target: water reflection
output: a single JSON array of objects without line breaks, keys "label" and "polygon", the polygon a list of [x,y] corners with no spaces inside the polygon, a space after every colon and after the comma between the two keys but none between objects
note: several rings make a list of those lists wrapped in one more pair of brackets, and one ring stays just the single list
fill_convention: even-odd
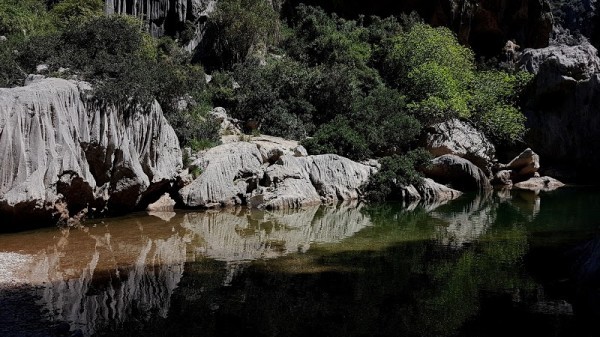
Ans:
[{"label": "water reflection", "polygon": [[[490,194],[468,196],[444,205],[420,205],[409,208],[391,204],[378,206],[348,205],[309,208],[298,211],[258,212],[240,208],[217,212],[140,215],[118,219],[92,222],[82,228],[67,230],[46,230],[0,236],[0,287],[7,289],[26,289],[29,295],[34,294],[42,307],[38,319],[54,322],[69,322],[71,330],[81,329],[84,334],[121,335],[134,330],[144,335],[197,335],[198,330],[210,335],[304,335],[318,331],[330,336],[372,335],[375,330],[381,335],[447,336],[455,334],[485,336],[482,322],[494,326],[486,314],[490,309],[494,316],[510,313],[563,316],[577,311],[569,297],[555,298],[556,291],[525,270],[545,267],[536,255],[547,242],[545,231],[565,230],[565,223],[586,227],[594,216],[556,211],[558,204],[574,203],[568,207],[575,210],[600,206],[600,198],[566,199],[558,194],[537,195],[527,192],[498,191]],[[578,256],[582,270],[591,271],[585,275],[597,275],[597,244],[591,241]],[[0,313],[0,336],[13,323]],[[589,289],[598,290],[596,279],[591,279]]]}]

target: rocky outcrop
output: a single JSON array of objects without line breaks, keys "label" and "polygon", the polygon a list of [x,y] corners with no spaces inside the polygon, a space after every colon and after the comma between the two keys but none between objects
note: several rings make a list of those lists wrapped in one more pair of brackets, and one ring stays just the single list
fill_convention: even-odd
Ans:
[{"label": "rocky outcrop", "polygon": [[466,159],[470,161],[481,169],[489,176],[491,176],[491,166],[495,158],[495,147],[487,138],[484,134],[465,122],[456,119],[432,125],[427,130],[424,143],[427,150],[435,157],[450,154]]},{"label": "rocky outcrop", "polygon": [[432,160],[430,166],[422,169],[426,176],[433,179],[438,182],[444,184],[448,184],[453,188],[463,191],[477,191],[490,189],[491,185],[489,180],[484,172],[479,168],[469,161],[454,155],[443,155]]},{"label": "rocky outcrop", "polygon": [[600,64],[596,49],[587,43],[576,46],[555,46],[538,50],[526,50],[521,61],[521,67],[537,75],[529,92],[524,96],[528,98],[524,108],[529,132],[526,141],[544,160],[545,169],[558,173],[557,177],[569,181],[582,181],[598,183],[598,179],[590,181],[590,177],[597,177],[596,173],[600,166],[600,138],[598,134],[600,127]]},{"label": "rocky outcrop", "polygon": [[148,205],[146,209],[149,212],[172,212],[176,203],[169,195],[170,194],[166,193],[162,196],[156,201]]},{"label": "rocky outcrop", "polygon": [[146,24],[148,30],[153,36],[158,37],[165,35],[174,36],[187,29],[190,29],[189,25],[195,30],[194,35],[185,48],[190,51],[196,48],[201,41],[204,31],[204,25],[208,17],[215,9],[217,0],[105,0],[105,12],[108,14],[127,14],[138,18]]},{"label": "rocky outcrop", "polygon": [[200,207],[207,208],[249,204],[255,207],[275,209],[286,208],[298,208],[302,206],[356,199],[360,196],[360,188],[368,179],[374,168],[350,160],[336,155],[306,156],[306,151],[300,146],[289,143],[287,147],[279,145],[290,141],[281,140],[277,141],[275,137],[260,137],[251,142],[235,142],[222,145],[206,151],[194,164],[203,172],[198,178],[179,192],[183,204],[187,207]]},{"label": "rocky outcrop", "polygon": [[[376,163],[359,163],[334,154],[308,156],[305,149],[296,142],[268,136],[251,137],[248,141],[229,142],[202,153],[192,165],[202,172],[198,177],[179,191],[180,201],[183,206],[191,208],[210,208],[243,205],[264,209],[294,209],[312,205],[327,204],[360,199],[362,195],[362,187],[378,169]],[[437,203],[449,201],[459,196],[461,193],[426,178],[423,183],[415,186],[408,186],[403,189],[402,198],[406,202],[420,201],[428,203]]]},{"label": "rocky outcrop", "polygon": [[[60,79],[45,79],[33,83],[28,86],[9,89],[0,89],[0,154],[3,158],[0,167],[0,212],[4,224],[30,219],[34,222],[54,222],[61,216],[71,216],[81,211],[92,213],[119,213],[145,206],[146,201],[160,196],[176,176],[181,166],[181,153],[176,135],[163,116],[160,106],[155,102],[148,111],[133,110],[128,115],[111,106],[102,105],[87,99],[88,84],[72,82]],[[60,203],[66,204],[68,208],[58,207]]]}]

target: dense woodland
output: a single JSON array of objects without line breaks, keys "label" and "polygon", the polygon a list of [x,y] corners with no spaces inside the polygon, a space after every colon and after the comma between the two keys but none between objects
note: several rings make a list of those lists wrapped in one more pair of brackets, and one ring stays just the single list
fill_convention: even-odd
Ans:
[{"label": "dense woodland", "polygon": [[157,39],[144,32],[143,23],[131,17],[103,15],[103,0],[64,0],[49,5],[43,0],[0,0],[0,34],[7,39],[0,43],[0,87],[17,86],[41,64],[48,65],[48,75],[87,81],[93,83],[95,99],[104,104],[122,105],[124,114],[130,106],[148,106],[156,98],[178,134],[182,146],[200,149],[215,145],[219,142],[218,125],[206,116],[213,107],[221,106],[246,126],[244,131],[251,134],[260,133],[301,140],[311,154],[334,153],[356,160],[381,159],[382,169],[371,181],[371,198],[382,199],[394,194],[394,186],[417,182],[420,176],[415,168],[425,164],[429,156],[420,147],[420,137],[427,126],[437,122],[458,118],[469,122],[482,131],[495,143],[510,143],[520,141],[525,133],[524,118],[518,107],[519,95],[532,76],[516,70],[511,60],[481,60],[447,28],[434,28],[424,23],[417,14],[382,17],[361,15],[354,19],[346,19],[316,7],[300,5],[282,10],[262,0],[222,0],[207,22],[204,42],[194,54],[184,52],[182,46],[191,38],[189,30]]}]

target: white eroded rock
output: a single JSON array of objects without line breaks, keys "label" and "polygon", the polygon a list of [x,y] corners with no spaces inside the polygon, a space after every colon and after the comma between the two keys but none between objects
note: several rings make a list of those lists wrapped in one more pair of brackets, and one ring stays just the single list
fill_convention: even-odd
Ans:
[{"label": "white eroded rock", "polygon": [[99,211],[106,207],[111,211],[128,211],[139,206],[146,191],[156,191],[175,178],[181,166],[181,152],[176,135],[164,117],[160,107],[156,101],[148,112],[134,111],[127,115],[113,107],[85,101],[85,91],[90,88],[86,83],[50,78],[38,81],[27,86],[0,90],[0,154],[2,161],[0,168],[0,213],[6,215],[5,220],[10,222],[19,216],[39,216],[40,220],[49,221],[54,211],[53,205],[60,200],[66,201],[71,213],[90,208]]}]

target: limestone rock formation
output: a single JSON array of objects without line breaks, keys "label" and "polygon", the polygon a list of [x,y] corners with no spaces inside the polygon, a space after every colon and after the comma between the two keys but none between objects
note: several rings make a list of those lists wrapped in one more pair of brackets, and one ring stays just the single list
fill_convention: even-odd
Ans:
[{"label": "limestone rock formation", "polygon": [[194,165],[202,171],[201,175],[189,185],[181,189],[179,193],[183,204],[188,207],[200,207],[207,208],[249,204],[258,208],[298,208],[303,206],[337,201],[357,199],[360,193],[359,189],[368,179],[374,168],[350,160],[336,155],[306,156],[306,152],[294,142],[282,140],[275,137],[259,137],[250,142],[236,142],[224,144],[204,152]]},{"label": "limestone rock formation", "polygon": [[9,89],[0,89],[0,153],[2,160],[0,167],[0,213],[4,224],[13,222],[18,218],[21,223],[26,219],[42,222],[51,222],[57,220],[57,203],[66,202],[70,217],[82,210],[97,213],[108,210],[111,214],[131,210],[141,206],[147,198],[158,197],[176,176],[181,166],[181,153],[176,135],[162,114],[160,106],[155,102],[148,112],[133,110],[126,118],[124,113],[113,107],[96,103],[86,98],[89,87],[86,83],[49,78],[32,83],[28,86]]},{"label": "limestone rock formation", "polygon": [[514,188],[518,189],[529,190],[536,192],[543,191],[551,191],[559,188],[565,186],[562,182],[550,177],[534,177],[524,181],[515,184]]},{"label": "limestone rock formation", "polygon": [[[202,173],[192,182],[179,191],[180,201],[184,206],[192,208],[210,208],[243,205],[264,209],[277,209],[300,208],[312,205],[327,204],[360,199],[362,187],[377,170],[376,165],[366,165],[334,154],[307,156],[305,150],[295,142],[267,136],[253,137],[249,142],[233,142],[224,144],[200,154],[199,159],[192,165],[197,167]],[[460,192],[436,183],[426,178],[423,183],[417,186],[406,186],[404,201],[443,202],[451,200],[459,196]]]},{"label": "limestone rock formation", "polygon": [[194,37],[188,43],[186,47],[188,51],[194,50],[201,41],[204,33],[204,26],[208,16],[215,10],[216,0],[105,0],[105,12],[108,14],[127,14],[138,18],[146,24],[148,30],[153,36],[158,37],[165,35],[169,35],[173,36],[177,33],[187,29],[186,25],[192,25],[195,30]]},{"label": "limestone rock formation", "polygon": [[162,196],[156,201],[152,203],[147,206],[146,210],[150,212],[172,212],[176,203],[169,195],[170,194],[166,193]]},{"label": "limestone rock formation", "polygon": [[514,171],[514,176],[523,177],[530,177],[534,175],[540,168],[540,160],[539,156],[529,148],[528,148],[512,160],[506,165],[501,168]]},{"label": "limestone rock formation", "polygon": [[544,160],[545,169],[563,174],[558,178],[574,181],[599,182],[589,181],[590,177],[597,177],[596,173],[600,167],[600,138],[597,133],[600,128],[600,61],[595,48],[585,43],[578,46],[555,46],[538,50],[525,51],[521,63],[523,68],[532,71],[536,76],[532,88],[526,95],[528,99],[523,110],[527,118],[527,126],[530,130],[527,137],[527,142]]},{"label": "limestone rock formation", "polygon": [[448,184],[453,188],[463,191],[471,191],[486,190],[491,188],[490,182],[485,173],[479,168],[469,161],[454,155],[443,155],[432,160],[430,167],[422,169],[426,176],[433,179],[438,182],[444,184]]},{"label": "limestone rock formation", "polygon": [[442,155],[451,154],[468,160],[480,168],[489,176],[491,175],[491,167],[492,163],[495,159],[495,147],[487,138],[483,133],[466,123],[457,119],[454,119],[446,122],[435,124],[428,128],[425,141],[425,145],[428,151],[433,155],[437,157]]}]

